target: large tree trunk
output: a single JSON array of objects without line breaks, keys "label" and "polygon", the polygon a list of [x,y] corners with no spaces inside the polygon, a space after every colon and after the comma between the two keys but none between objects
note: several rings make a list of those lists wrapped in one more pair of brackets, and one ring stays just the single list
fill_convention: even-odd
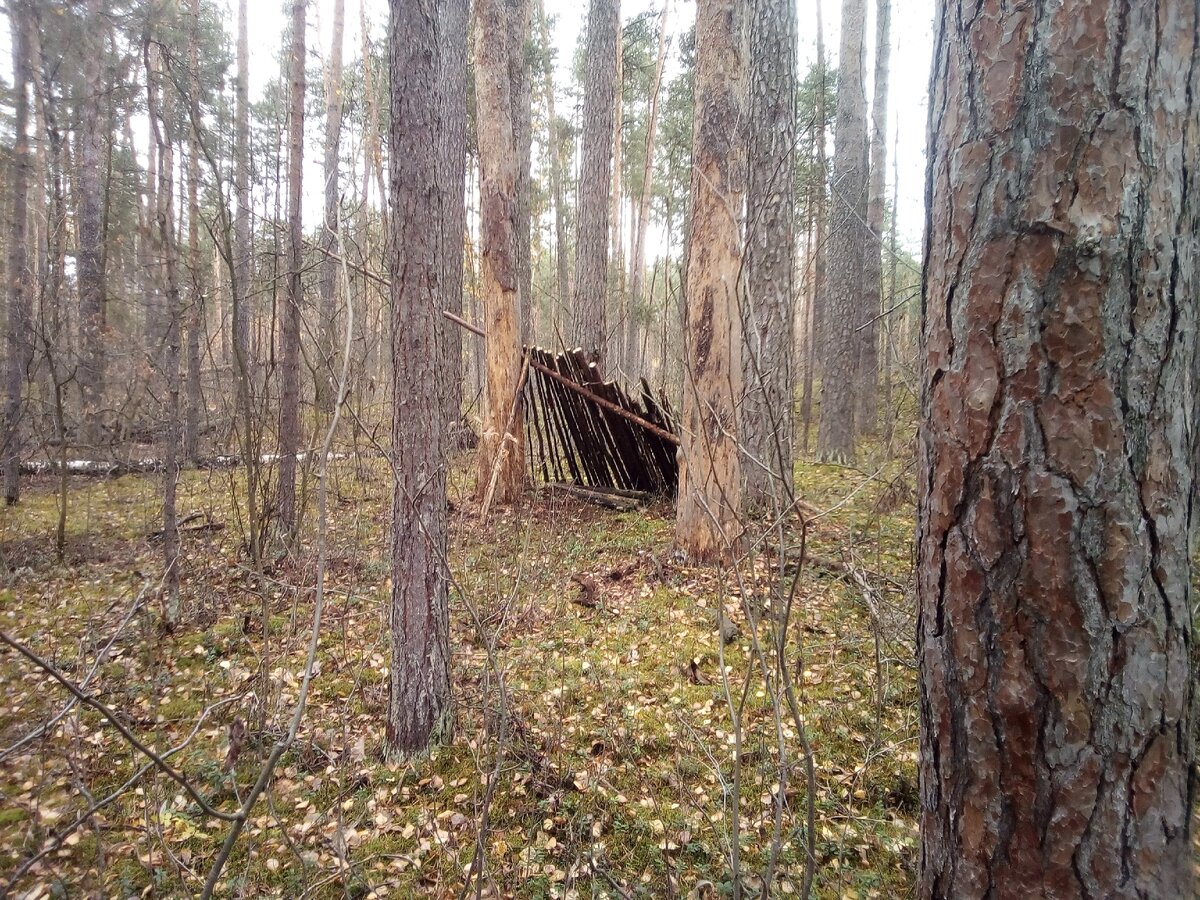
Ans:
[{"label": "large tree trunk", "polygon": [[918,573],[921,740],[921,896],[930,897],[1028,896],[1161,898],[1194,896],[1191,819],[1195,796],[1189,528],[1193,525],[1197,265],[1200,63],[1197,3],[1067,0],[1056,4],[995,5],[976,17],[955,3],[941,6],[931,89],[925,288]]},{"label": "large tree trunk", "polygon": [[750,148],[747,205],[747,295],[743,310],[746,351],[744,363],[745,398],[741,406],[742,442],[748,504],[761,507],[790,493],[792,480],[793,406],[795,204],[794,199],[796,63],[797,26],[794,0],[752,0],[750,31]]},{"label": "large tree trunk", "polygon": [[[200,174],[198,136],[194,126],[188,129],[187,177],[188,185],[188,264],[190,276],[190,291],[187,320],[186,357],[186,407],[184,429],[184,453],[189,461],[195,462],[199,455],[201,417],[203,401],[201,387],[201,339],[204,333],[205,307],[199,244],[200,214],[198,196]],[[199,39],[199,0],[190,0],[191,42],[188,51],[190,100],[197,123],[200,119],[197,113],[200,94],[198,49]]]},{"label": "large tree trunk", "polygon": [[278,511],[281,524],[287,532],[294,533],[297,521],[296,471],[301,429],[300,418],[300,338],[303,252],[302,197],[304,100],[306,88],[305,57],[306,0],[293,0],[288,125],[288,212],[289,236],[287,285],[280,324],[281,366],[280,411],[279,420]]},{"label": "large tree trunk", "polygon": [[857,422],[860,432],[873,433],[878,421],[879,341],[878,321],[882,311],[882,239],[886,205],[887,108],[890,49],[890,0],[877,0],[876,35],[873,100],[871,110],[870,154],[867,199],[867,241],[863,264],[862,312],[859,317],[860,337]]},{"label": "large tree trunk", "polygon": [[344,0],[334,0],[332,45],[325,83],[326,106],[325,110],[324,179],[324,224],[321,236],[322,255],[319,285],[320,299],[320,335],[316,371],[316,399],[318,409],[327,414],[331,412],[336,392],[336,323],[338,270],[339,264],[334,254],[338,253],[340,139],[343,113],[343,70]]},{"label": "large tree trunk", "polygon": [[[464,263],[467,102],[467,65],[470,0],[443,0],[437,4],[439,19],[439,86],[438,173],[440,198],[440,238],[439,309],[461,315],[463,308]],[[445,344],[442,356],[445,375],[443,387],[448,447],[457,449],[466,445],[463,424],[463,365],[461,332],[455,327],[441,329]]]},{"label": "large tree trunk", "polygon": [[818,455],[822,460],[851,461],[855,455],[855,381],[858,370],[859,336],[855,331],[861,310],[862,271],[867,234],[862,224],[860,208],[866,197],[866,105],[863,78],[864,57],[863,38],[866,9],[866,0],[843,0],[833,167],[832,210],[829,229],[829,276],[825,327],[826,353],[822,379],[822,402],[818,433]]},{"label": "large tree trunk", "polygon": [[745,38],[746,0],[702,0],[697,5],[695,97],[691,223],[687,256],[685,364],[676,529],[676,544],[698,563],[728,559],[737,542],[742,488],[738,441],[737,405],[741,399],[743,338],[739,296],[739,276],[742,263],[741,212],[744,193]]},{"label": "large tree trunk", "polygon": [[664,1],[658,24],[658,46],[655,70],[648,105],[641,192],[638,201],[634,241],[631,257],[629,296],[629,319],[627,323],[626,366],[628,375],[632,378],[641,376],[641,363],[638,353],[638,314],[647,302],[645,287],[645,248],[650,216],[650,207],[653,191],[653,168],[658,107],[667,47],[667,19],[670,6],[669,0]]},{"label": "large tree trunk", "polygon": [[510,55],[518,49],[512,46],[509,19],[523,0],[476,0],[477,18],[475,29],[475,76],[480,175],[481,294],[486,335],[486,402],[478,458],[476,493],[482,500],[495,480],[494,499],[502,504],[518,498],[524,482],[524,449],[521,407],[517,397],[521,366],[520,341],[517,174],[518,165],[510,75]]},{"label": "large tree trunk", "polygon": [[591,0],[588,14],[580,171],[577,190],[577,226],[574,293],[572,304],[575,338],[578,344],[602,366],[607,331],[606,312],[608,289],[609,207],[612,171],[617,45],[619,30],[619,0]]},{"label": "large tree trunk", "polygon": [[103,90],[100,81],[101,37],[105,30],[101,20],[102,0],[88,0],[87,12],[90,33],[97,43],[85,53],[83,95],[80,99],[80,145],[78,179],[79,204],[77,214],[78,253],[77,268],[80,302],[81,359],[76,375],[80,387],[85,423],[85,442],[94,446],[101,439],[101,418],[105,386],[105,355],[106,305],[104,273],[102,171],[103,161],[103,138],[100,125],[100,97]]},{"label": "large tree trunk", "polygon": [[[392,0],[389,51],[391,82],[390,165],[392,210],[389,262],[392,307],[393,409],[392,440],[396,477],[393,498],[391,637],[393,654],[387,727],[388,752],[396,757],[416,754],[449,737],[452,725],[448,632],[447,513],[444,403],[439,393],[443,322],[439,311],[442,239],[431,224],[440,222],[439,149],[443,142],[439,123],[440,89],[439,12],[435,0]],[[443,35],[446,45],[465,43],[465,35]],[[465,29],[465,17],[458,16],[454,24]],[[441,160],[451,169],[457,168],[453,160]]]},{"label": "large tree trunk", "polygon": [[22,395],[31,357],[32,346],[30,289],[31,281],[27,242],[28,196],[30,165],[30,145],[28,135],[28,94],[32,79],[28,13],[23,2],[17,1],[9,10],[12,39],[15,144],[12,149],[11,182],[11,219],[6,276],[8,281],[6,352],[6,400],[2,441],[5,501],[10,506],[20,500],[20,475]]},{"label": "large tree trunk", "polygon": [[[568,262],[563,185],[562,135],[560,134],[555,108],[552,55],[546,51],[543,55],[543,72],[545,99],[547,111],[547,133],[551,190],[554,207],[555,247],[555,259],[557,292],[552,320],[555,342],[561,330],[562,312],[570,302],[568,275]],[[547,18],[543,0],[538,1],[538,10],[542,46],[548,50],[550,43]]]}]

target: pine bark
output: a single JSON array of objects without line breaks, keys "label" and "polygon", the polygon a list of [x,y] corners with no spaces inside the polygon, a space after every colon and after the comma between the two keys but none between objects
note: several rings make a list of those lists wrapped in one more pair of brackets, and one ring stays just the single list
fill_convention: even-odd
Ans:
[{"label": "pine bark", "polygon": [[277,500],[280,523],[288,533],[294,533],[297,522],[296,468],[300,439],[300,339],[303,251],[302,198],[304,103],[306,87],[305,56],[306,0],[294,0],[292,7],[292,42],[290,58],[288,132],[288,272],[280,329],[281,359],[281,380],[278,446],[279,451]]},{"label": "pine bark", "polygon": [[87,11],[90,32],[97,43],[85,53],[83,93],[80,104],[80,151],[78,155],[78,187],[79,203],[77,213],[78,250],[77,271],[80,310],[81,358],[76,377],[80,387],[85,423],[85,442],[94,446],[101,439],[101,421],[105,384],[106,356],[104,346],[106,326],[106,305],[103,239],[103,190],[102,186],[103,144],[100,122],[100,36],[103,32],[101,0],[88,0]]},{"label": "pine bark", "polygon": [[582,141],[577,204],[577,226],[574,293],[572,302],[575,341],[602,367],[607,331],[606,308],[608,293],[609,208],[612,176],[614,114],[616,90],[616,57],[619,28],[619,0],[590,0],[585,57],[585,79],[582,118]]},{"label": "pine bark", "polygon": [[509,20],[514,11],[514,0],[477,0],[475,32],[475,83],[480,172],[480,295],[483,307],[486,363],[484,418],[477,459],[476,495],[482,499],[488,492],[494,468],[498,468],[494,498],[499,503],[513,502],[520,495],[524,482],[524,447],[521,408],[516,398],[521,366],[520,337],[520,272],[518,258],[518,151],[516,145],[510,71],[513,48]]},{"label": "pine bark", "polygon": [[879,318],[882,313],[882,265],[883,231],[886,208],[887,113],[890,54],[890,35],[891,7],[890,0],[876,0],[876,38],[873,97],[870,116],[870,150],[866,218],[868,233],[863,268],[862,312],[859,318],[860,344],[858,383],[858,414],[856,419],[861,433],[874,433],[878,417],[879,347]]},{"label": "pine bark", "polygon": [[5,500],[8,505],[17,504],[20,498],[20,460],[22,449],[21,425],[23,388],[27,377],[32,353],[31,304],[30,298],[31,282],[27,234],[29,185],[31,165],[28,131],[28,94],[33,78],[32,72],[28,12],[24,3],[19,0],[9,9],[12,43],[15,141],[12,150],[11,179],[11,217],[6,274],[8,284],[6,350],[6,397],[2,446]]},{"label": "pine bark", "polygon": [[[440,295],[439,308],[459,315],[463,309],[464,269],[464,238],[466,226],[465,188],[466,167],[467,95],[467,65],[470,0],[442,0],[437,6],[439,17],[439,89],[438,166],[440,214],[441,270],[438,283]],[[460,447],[465,436],[462,425],[463,383],[462,337],[459,328],[442,328],[445,344],[442,356],[445,370],[445,418],[450,448]]]},{"label": "pine bark", "polygon": [[531,343],[533,311],[531,254],[531,181],[532,121],[532,83],[528,42],[531,31],[531,0],[510,0],[508,5],[509,41],[509,72],[514,139],[517,153],[516,194],[517,209],[516,244],[520,317],[520,338],[522,345]]},{"label": "pine bark", "polygon": [[320,326],[316,382],[316,398],[318,410],[327,414],[331,412],[336,393],[336,356],[338,260],[334,256],[338,253],[339,205],[340,187],[339,176],[340,146],[343,112],[343,53],[345,13],[345,0],[334,0],[332,44],[325,86],[325,136],[323,165],[324,185],[324,220],[321,238],[322,254],[319,283]]},{"label": "pine bark", "polygon": [[855,458],[855,404],[860,342],[855,329],[860,322],[863,263],[868,235],[862,224],[860,207],[865,203],[867,182],[866,161],[866,114],[863,37],[866,11],[866,0],[843,0],[833,164],[832,201],[829,229],[827,304],[825,323],[826,356],[823,369],[821,410],[818,431],[818,455],[822,460],[851,461]]},{"label": "pine bark", "polygon": [[[389,260],[392,308],[393,403],[392,442],[396,476],[393,499],[391,630],[393,655],[386,736],[390,755],[409,757],[449,738],[452,725],[450,690],[447,557],[448,549],[444,402],[439,393],[443,321],[439,308],[443,242],[430,222],[439,222],[442,193],[438,178],[439,125],[441,50],[438,39],[439,4],[434,0],[392,0],[389,48],[391,83],[391,123],[389,132],[391,211]],[[450,43],[465,42],[465,34],[449,37]]]},{"label": "pine bark", "polygon": [[742,262],[741,213],[745,191],[743,143],[746,99],[746,0],[702,0],[697,5],[695,95],[691,221],[687,257],[684,385],[675,543],[695,562],[707,563],[729,558],[737,548],[742,485],[738,443],[738,404],[742,396],[743,344],[739,278]]},{"label": "pine bark", "polygon": [[747,279],[744,330],[746,342],[744,364],[745,396],[741,406],[742,446],[747,457],[743,465],[748,503],[760,507],[788,495],[792,478],[793,405],[795,210],[793,176],[795,165],[795,122],[797,26],[794,0],[752,0],[750,28],[750,128],[747,206]]},{"label": "pine bark", "polygon": [[922,830],[921,897],[1031,896],[1153,898],[1194,896],[1191,819],[1195,797],[1189,529],[1194,525],[1196,357],[1200,144],[1200,4],[1130,0],[1067,0],[1053,4],[988,5],[976,14],[950,3],[938,13],[930,103],[929,200],[925,248],[918,569]]}]

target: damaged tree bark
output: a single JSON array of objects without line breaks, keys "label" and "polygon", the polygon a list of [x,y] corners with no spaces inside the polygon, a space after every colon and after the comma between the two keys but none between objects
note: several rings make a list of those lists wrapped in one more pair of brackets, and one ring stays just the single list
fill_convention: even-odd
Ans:
[{"label": "damaged tree bark", "polygon": [[1195,797],[1188,544],[1192,515],[1196,350],[1198,121],[1198,3],[1066,0],[1057,4],[985,5],[970,17],[962,4],[941,4],[931,96],[925,288],[918,585],[921,734],[922,857],[919,894],[924,897],[1037,896],[1072,897],[1193,897],[1190,815]]}]

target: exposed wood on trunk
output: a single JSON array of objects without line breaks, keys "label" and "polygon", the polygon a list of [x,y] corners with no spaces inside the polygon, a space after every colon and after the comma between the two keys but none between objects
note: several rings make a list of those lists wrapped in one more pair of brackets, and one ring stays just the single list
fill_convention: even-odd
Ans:
[{"label": "exposed wood on trunk", "polygon": [[1120,0],[1066,0],[1047,4],[985,5],[978,15],[955,3],[939,6],[931,93],[925,256],[917,572],[922,866],[917,896],[951,898],[1021,893],[1033,897],[1194,897],[1195,732],[1190,528],[1195,524],[1196,379],[1200,141],[1200,4],[1143,4]]},{"label": "exposed wood on trunk", "polygon": [[743,136],[746,88],[745,30],[747,10],[745,0],[701,0],[697,8],[695,100],[691,222],[687,257],[684,390],[681,423],[680,469],[676,523],[676,544],[694,560],[706,563],[728,558],[738,544],[742,486],[738,434],[737,404],[741,401],[743,344],[739,278],[742,266],[741,214],[745,189]]},{"label": "exposed wood on trunk", "polygon": [[[486,333],[486,402],[477,462],[476,494],[481,499],[487,491],[496,457],[506,450],[495,495],[498,502],[510,503],[520,495],[524,480],[523,442],[516,438],[507,449],[503,447],[508,416],[516,395],[521,366],[520,341],[520,274],[517,245],[518,213],[517,183],[518,153],[515,141],[513,101],[510,76],[510,55],[515,52],[509,21],[515,0],[477,0],[475,36],[476,83],[480,171],[481,294]],[[523,428],[518,418],[514,432],[520,434]]]}]

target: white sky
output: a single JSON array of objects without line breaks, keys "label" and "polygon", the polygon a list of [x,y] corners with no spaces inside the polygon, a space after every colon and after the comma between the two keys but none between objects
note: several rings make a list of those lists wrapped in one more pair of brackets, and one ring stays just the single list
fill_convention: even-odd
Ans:
[{"label": "white sky", "polygon": [[[899,182],[897,227],[900,242],[916,253],[919,249],[924,219],[924,180],[928,77],[932,52],[933,0],[892,0],[892,28],[889,101],[888,183],[892,180],[892,148],[896,145]],[[280,44],[291,6],[286,0],[250,0],[251,90],[256,97],[278,72]],[[557,53],[556,92],[569,81],[572,55],[586,18],[586,0],[544,0],[547,14],[556,20],[552,37]],[[364,11],[374,39],[383,40],[388,16],[388,0],[346,0],[345,58],[356,58],[361,43],[360,11]],[[309,0],[309,52],[326,59],[331,42],[333,0]],[[797,0],[799,39],[799,72],[803,75],[816,60],[816,30],[817,0]],[[838,64],[840,3],[835,0],[822,0],[825,48],[832,65]],[[679,34],[691,26],[695,13],[694,0],[673,0],[668,23],[669,34]],[[868,98],[873,74],[875,25],[874,2],[868,2],[867,64]],[[621,0],[621,15],[623,22],[649,9],[661,9],[660,0]],[[312,205],[306,204],[306,221],[320,209],[320,174],[314,169],[314,177],[306,177],[307,191],[312,193]],[[232,34],[236,26],[236,2],[228,0],[227,22]],[[318,153],[311,139],[305,156],[314,163]]]},{"label": "white sky", "polygon": [[[899,240],[915,253],[919,249],[924,217],[924,160],[929,67],[931,62],[933,0],[892,0],[892,28],[889,103],[888,181],[892,178],[892,149],[897,146],[899,189],[897,209]],[[260,97],[267,83],[279,74],[281,46],[290,10],[289,0],[249,0],[252,100]],[[586,0],[544,0],[547,12],[556,21],[553,38],[557,53],[556,89],[560,96],[569,79],[570,61],[586,16]],[[345,59],[350,60],[358,56],[361,39],[360,19],[364,13],[374,40],[384,40],[389,0],[346,0]],[[310,0],[308,13],[310,62],[326,59],[331,42],[333,0]],[[799,71],[803,75],[816,59],[816,13],[818,0],[797,0],[799,35]],[[320,146],[314,129],[306,146],[306,191],[305,218],[308,224],[317,220],[321,206]],[[838,0],[822,0],[826,51],[833,65],[837,64],[840,6]],[[667,29],[673,36],[687,30],[694,18],[694,0],[673,0]],[[874,55],[874,2],[868,2],[866,73],[869,97]],[[650,9],[660,9],[660,0],[622,0],[621,14],[624,21]],[[0,58],[6,82],[11,79],[10,28],[0,29]],[[225,0],[225,20],[232,39],[236,37],[236,0]]]}]

